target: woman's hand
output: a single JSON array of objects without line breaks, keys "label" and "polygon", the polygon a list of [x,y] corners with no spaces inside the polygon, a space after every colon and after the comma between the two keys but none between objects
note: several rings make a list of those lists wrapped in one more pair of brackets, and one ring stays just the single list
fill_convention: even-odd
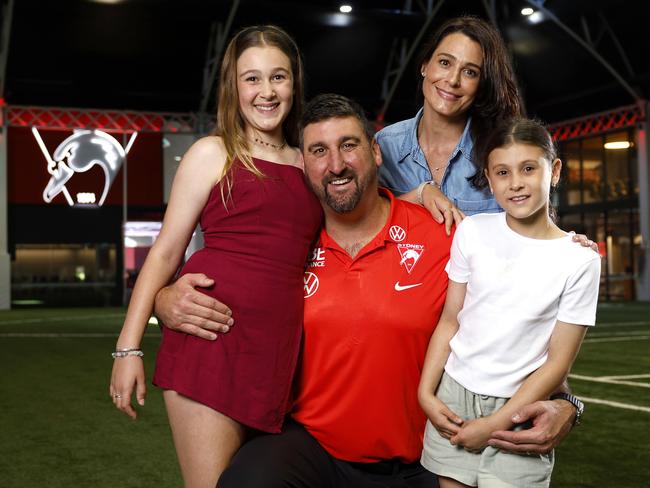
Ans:
[{"label": "woman's hand", "polygon": [[583,234],[575,234],[575,232],[571,232],[573,235],[572,240],[579,243],[584,247],[589,247],[593,250],[597,252],[599,252],[598,245],[593,241]]},{"label": "woman's hand", "polygon": [[439,223],[444,223],[447,235],[450,235],[452,226],[455,222],[457,226],[465,217],[464,213],[454,206],[452,202],[444,195],[440,189],[431,184],[426,184],[422,191],[422,204],[431,214],[434,219]]},{"label": "woman's hand", "polygon": [[112,398],[114,405],[130,417],[136,420],[137,414],[131,403],[131,396],[135,388],[137,403],[141,406],[145,405],[146,388],[144,367],[142,358],[137,356],[127,356],[114,359],[113,367],[109,392]]}]

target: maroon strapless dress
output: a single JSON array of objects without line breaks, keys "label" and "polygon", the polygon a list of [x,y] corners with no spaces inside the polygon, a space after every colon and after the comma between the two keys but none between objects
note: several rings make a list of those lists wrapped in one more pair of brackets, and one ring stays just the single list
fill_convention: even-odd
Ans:
[{"label": "maroon strapless dress", "polygon": [[193,254],[183,268],[182,273],[204,273],[216,281],[212,288],[200,290],[228,305],[236,322],[228,333],[219,335],[217,341],[208,341],[164,328],[162,342],[158,353],[153,383],[161,388],[173,390],[212,408],[245,425],[267,432],[279,433],[288,406],[291,384],[300,346],[303,318],[303,274],[310,246],[321,224],[322,211],[317,199],[306,186],[303,173],[299,168],[255,159],[256,164],[266,177],[260,179],[238,164],[233,165],[231,198],[224,208],[219,184],[212,190],[200,220],[206,246]]}]

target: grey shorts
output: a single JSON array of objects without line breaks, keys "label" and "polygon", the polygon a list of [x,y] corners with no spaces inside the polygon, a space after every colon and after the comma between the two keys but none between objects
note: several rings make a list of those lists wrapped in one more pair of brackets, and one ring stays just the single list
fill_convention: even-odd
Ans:
[{"label": "grey shorts", "polygon": [[[440,476],[451,478],[470,486],[478,486],[488,488],[549,488],[554,461],[553,453],[546,455],[522,455],[506,453],[489,446],[479,454],[467,452],[461,447],[451,445],[449,441],[441,436],[428,420],[427,423],[421,462],[424,467]],[[508,399],[475,394],[467,390],[444,372],[436,396],[465,421],[490,415],[504,405]]]}]

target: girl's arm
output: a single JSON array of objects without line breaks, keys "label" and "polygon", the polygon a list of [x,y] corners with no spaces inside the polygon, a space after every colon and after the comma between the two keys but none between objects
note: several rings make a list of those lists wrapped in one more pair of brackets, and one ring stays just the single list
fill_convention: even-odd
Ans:
[{"label": "girl's arm", "polygon": [[[159,290],[168,283],[179,266],[200,214],[206,203],[213,186],[218,182],[226,160],[226,154],[220,139],[216,137],[207,137],[198,141],[188,150],[181,163],[175,176],[168,205],[160,234],[149,252],[135,285],[126,316],[124,324],[116,345],[117,350],[140,348],[140,343],[153,308],[154,297]],[[131,405],[131,396],[134,386],[137,385],[137,400],[140,405],[144,404],[145,388],[143,363],[140,357],[129,356],[115,359],[111,379],[110,392],[117,407],[133,418],[137,416]]]},{"label": "girl's arm", "polygon": [[547,398],[565,380],[578,353],[587,328],[586,326],[566,323],[558,320],[551,336],[548,355],[546,362],[526,379],[512,398],[500,409],[491,416],[481,418],[466,425],[457,436],[451,439],[452,443],[461,445],[468,449],[479,449],[485,446],[493,431],[511,429],[514,425],[511,420],[512,416],[523,407],[536,401]]},{"label": "girl's arm", "polygon": [[449,343],[457,331],[459,326],[457,316],[463,306],[467,284],[449,280],[445,304],[441,317],[430,340],[418,389],[418,398],[421,406],[425,413],[439,433],[445,438],[449,438],[457,433],[463,420],[453,412],[441,401],[435,396],[435,392],[442,376],[446,362],[450,353]]},{"label": "girl's arm", "polygon": [[445,223],[446,233],[450,236],[452,224],[458,225],[465,217],[464,213],[454,206],[452,202],[447,198],[441,190],[434,185],[426,183],[424,183],[410,191],[399,196],[400,199],[421,205],[429,211],[434,219],[439,223]]}]

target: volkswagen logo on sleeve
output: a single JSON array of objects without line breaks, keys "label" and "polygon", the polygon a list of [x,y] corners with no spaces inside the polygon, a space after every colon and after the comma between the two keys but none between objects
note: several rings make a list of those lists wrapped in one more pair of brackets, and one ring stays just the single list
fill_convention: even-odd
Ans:
[{"label": "volkswagen logo on sleeve", "polygon": [[[125,159],[127,154],[135,139],[137,133],[132,134],[126,148],[123,148],[115,138],[105,132],[97,130],[75,130],[73,134],[62,142],[51,156],[37,130],[34,126],[32,132],[47,162],[47,171],[51,176],[43,192],[43,198],[46,203],[50,203],[58,194],[62,193],[66,199],[69,205],[94,203],[100,206],[104,203],[111,186]],[[66,187],[67,183],[78,173],[86,172],[97,165],[104,171],[104,185],[99,199],[94,198],[94,192],[84,192],[78,193],[76,202]]]}]

